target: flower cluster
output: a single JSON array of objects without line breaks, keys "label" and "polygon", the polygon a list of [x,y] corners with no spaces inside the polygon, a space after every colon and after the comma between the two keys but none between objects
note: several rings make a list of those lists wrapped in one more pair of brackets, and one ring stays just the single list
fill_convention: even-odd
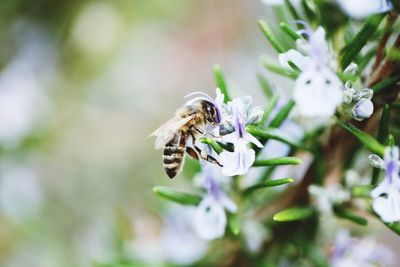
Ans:
[{"label": "flower cluster", "polygon": [[[370,0],[364,7],[361,1],[340,1],[323,3],[319,1],[263,1],[275,6],[276,10],[286,7],[295,20],[279,23],[282,33],[279,37],[265,21],[260,21],[261,30],[277,52],[276,63],[265,62],[266,69],[289,79],[286,91],[261,76],[260,83],[267,97],[265,108],[253,105],[251,96],[233,98],[221,72],[216,72],[217,83],[216,98],[197,92],[201,97],[190,100],[187,105],[202,99],[214,105],[216,116],[204,129],[203,136],[192,145],[200,154],[200,169],[192,179],[198,188],[195,195],[171,191],[160,195],[165,198],[191,207],[192,215],[189,219],[190,234],[203,241],[200,251],[205,254],[210,242],[217,239],[230,244],[231,238],[238,235],[245,252],[236,243],[227,251],[246,259],[245,264],[253,263],[250,254],[257,254],[266,266],[272,262],[287,266],[303,266],[302,259],[292,259],[297,255],[305,255],[310,266],[369,266],[383,264],[384,249],[369,239],[350,239],[350,230],[343,234],[343,219],[361,225],[367,225],[370,217],[377,218],[396,233],[400,234],[400,153],[393,136],[400,128],[391,122],[400,120],[398,114],[390,111],[400,105],[394,101],[399,80],[395,61],[398,41],[393,41],[391,29],[397,17],[394,11],[387,16],[385,28],[379,26],[385,15],[374,15],[394,9],[393,5],[386,1]],[[372,15],[358,33],[354,34],[347,14],[357,19]],[[339,14],[335,25],[328,25],[333,21],[322,14],[331,8]],[[372,151],[368,161],[376,168],[372,172],[365,155],[365,149]],[[307,249],[292,247],[287,244],[305,244]],[[387,45],[396,46],[392,52],[384,53]],[[380,43],[373,46],[366,45],[370,39]],[[377,52],[374,64],[370,56]],[[196,261],[200,258],[196,253],[191,260]],[[318,247],[321,242],[325,245],[323,251]],[[363,247],[372,253],[363,254]],[[358,13],[351,9],[355,6],[359,8]],[[375,35],[383,37],[380,41]]]},{"label": "flower cluster", "polygon": [[354,89],[351,82],[348,81],[345,85],[346,90],[344,92],[344,102],[348,107],[348,114],[353,118],[359,121],[363,120],[370,117],[373,114],[374,108],[373,102],[371,100],[373,96],[373,90],[369,88],[358,89]]}]

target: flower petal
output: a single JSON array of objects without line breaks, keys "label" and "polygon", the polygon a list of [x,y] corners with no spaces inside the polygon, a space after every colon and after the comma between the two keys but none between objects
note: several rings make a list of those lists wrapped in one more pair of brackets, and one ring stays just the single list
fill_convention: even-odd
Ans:
[{"label": "flower petal", "polygon": [[223,166],[222,173],[227,176],[242,175],[246,174],[253,163],[255,159],[255,151],[247,148],[246,143],[243,139],[238,139],[234,145],[235,147],[234,152],[223,151],[220,155],[220,161]]},{"label": "flower petal", "polygon": [[225,194],[221,194],[219,201],[224,207],[227,210],[232,213],[238,212],[237,211],[237,206],[233,200],[226,195]]},{"label": "flower petal", "polygon": [[257,138],[250,134],[246,132],[245,133],[243,137],[243,138],[245,141],[250,143],[250,142],[256,145],[257,147],[262,148],[263,146],[263,145]]},{"label": "flower petal", "polygon": [[300,70],[305,70],[311,60],[309,56],[305,56],[296,50],[292,49],[291,49],[286,52],[279,54],[279,61],[282,66],[288,69],[292,69],[288,62],[290,61],[296,65]]},{"label": "flower petal", "polygon": [[219,238],[224,235],[227,222],[226,214],[222,205],[211,196],[206,196],[200,203],[196,210],[194,221],[194,228],[198,235],[202,238],[206,240],[211,240]]},{"label": "flower petal", "polygon": [[341,82],[334,72],[332,72],[329,68],[320,66],[314,65],[310,67],[299,76],[295,82],[294,93],[293,97],[296,103],[300,115],[306,117],[329,117],[333,115],[336,109],[343,101],[343,91]]},{"label": "flower petal", "polygon": [[381,197],[375,198],[372,205],[373,209],[381,218],[384,222],[390,223],[395,222],[400,220],[400,192],[395,188],[391,187],[388,192],[386,197]]},{"label": "flower petal", "polygon": [[386,12],[393,8],[392,4],[389,1],[385,0],[367,0],[369,1],[361,0],[351,0],[353,1],[345,0],[338,0],[338,3],[341,8],[350,16],[356,19],[361,19],[373,14]]}]

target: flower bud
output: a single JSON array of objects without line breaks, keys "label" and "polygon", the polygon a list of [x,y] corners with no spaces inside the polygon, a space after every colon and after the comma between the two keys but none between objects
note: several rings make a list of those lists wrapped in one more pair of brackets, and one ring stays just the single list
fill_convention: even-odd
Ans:
[{"label": "flower bud", "polygon": [[359,100],[352,110],[352,114],[354,118],[355,119],[360,121],[364,119],[369,118],[372,114],[374,110],[374,107],[372,101],[368,99],[364,98],[360,100]]}]

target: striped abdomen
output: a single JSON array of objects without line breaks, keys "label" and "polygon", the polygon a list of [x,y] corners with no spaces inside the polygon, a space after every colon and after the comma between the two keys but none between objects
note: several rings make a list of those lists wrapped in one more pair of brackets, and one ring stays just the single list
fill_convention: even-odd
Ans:
[{"label": "striped abdomen", "polygon": [[179,173],[182,168],[187,139],[187,132],[180,132],[175,135],[173,139],[168,142],[164,147],[163,152],[163,162],[165,171],[170,178],[174,177]]}]

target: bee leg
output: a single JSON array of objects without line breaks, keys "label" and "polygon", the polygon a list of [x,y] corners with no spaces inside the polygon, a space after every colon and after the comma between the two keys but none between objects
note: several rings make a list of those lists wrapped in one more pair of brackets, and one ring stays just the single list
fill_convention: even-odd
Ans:
[{"label": "bee leg", "polygon": [[221,167],[223,167],[223,165],[218,162],[215,158],[209,155],[208,155],[206,151],[202,150],[197,146],[194,146],[194,147],[199,155],[201,159],[205,160],[211,163],[219,165]]},{"label": "bee leg", "polygon": [[207,136],[207,135],[212,137],[214,138],[218,138],[218,137],[212,134],[202,130],[196,127],[194,127],[196,131],[203,135]]},{"label": "bee leg", "polygon": [[197,153],[194,149],[190,147],[186,147],[186,151],[190,157],[191,156],[193,159],[198,160],[199,160],[199,157]]},{"label": "bee leg", "polygon": [[[194,148],[197,152],[198,156],[200,156],[200,158],[214,164],[220,165],[218,166],[223,167],[223,165],[218,162],[215,158],[209,155],[208,154],[208,153],[200,148],[195,144],[196,142],[196,138],[194,134],[193,133],[191,134],[192,140],[192,144]],[[196,127],[195,129],[198,131],[199,131]],[[193,150],[192,148],[189,149]]]}]

